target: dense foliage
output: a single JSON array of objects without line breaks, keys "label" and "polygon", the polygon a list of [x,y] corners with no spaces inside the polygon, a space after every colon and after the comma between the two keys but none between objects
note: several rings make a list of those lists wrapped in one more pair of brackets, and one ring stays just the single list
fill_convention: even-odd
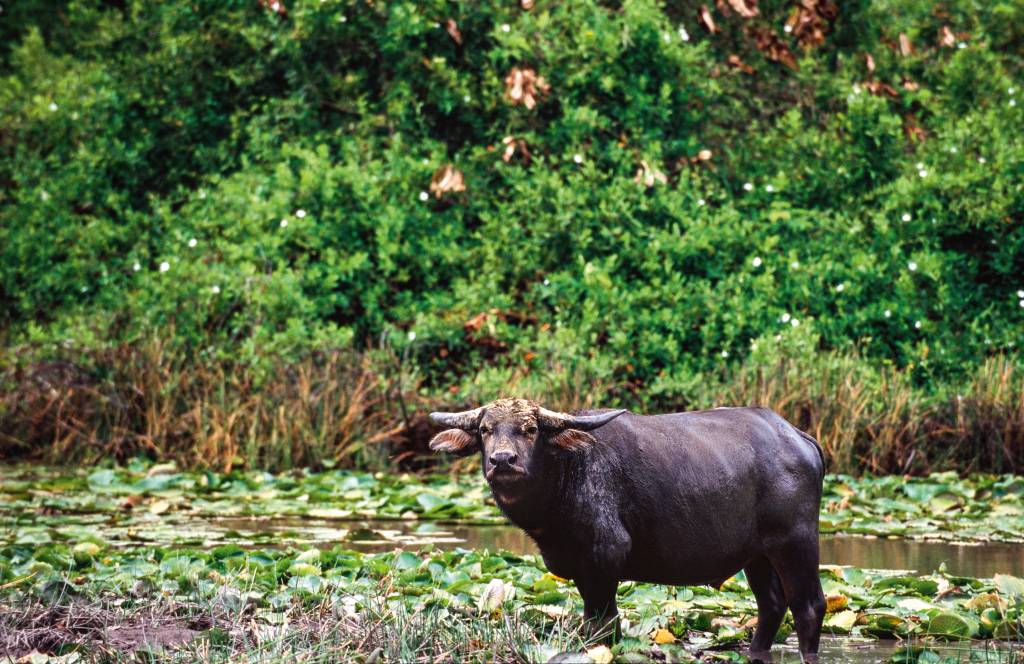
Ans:
[{"label": "dense foliage", "polygon": [[855,351],[865,367],[903,367],[923,389],[962,377],[993,353],[1014,353],[1024,322],[1024,82],[1024,6],[1018,0],[925,2],[725,2],[660,4],[651,0],[475,3],[332,0],[57,3],[24,0],[7,9],[0,42],[0,334],[9,361],[62,356],[160,337],[196,363],[229,359],[265,378],[271,368],[325,349],[384,347],[404,358],[431,397],[463,402],[496,396],[511,380],[606,388],[599,401],[651,409],[700,403],[707,372],[743,362],[772,367],[781,355]]}]

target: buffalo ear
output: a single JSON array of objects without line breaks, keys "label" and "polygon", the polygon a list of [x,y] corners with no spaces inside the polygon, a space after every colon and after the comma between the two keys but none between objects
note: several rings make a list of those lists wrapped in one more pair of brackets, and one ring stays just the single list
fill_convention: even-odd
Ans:
[{"label": "buffalo ear", "polygon": [[439,433],[430,441],[429,446],[431,450],[438,452],[444,452],[459,455],[466,455],[471,453],[478,449],[477,437],[461,429],[448,429]]},{"label": "buffalo ear", "polygon": [[559,448],[571,451],[581,451],[597,443],[595,438],[589,433],[576,429],[566,429],[553,435],[548,438],[548,443],[553,445]]}]

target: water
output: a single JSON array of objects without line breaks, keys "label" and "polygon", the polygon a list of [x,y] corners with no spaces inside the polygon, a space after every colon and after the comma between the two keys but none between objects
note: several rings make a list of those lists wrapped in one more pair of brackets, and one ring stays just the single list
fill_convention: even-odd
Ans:
[{"label": "water", "polygon": [[[430,544],[444,548],[500,549],[520,553],[539,553],[533,541],[519,529],[508,525],[481,526],[475,525],[370,520],[346,522],[291,519],[221,519],[207,521],[212,530],[233,531],[242,537],[278,544],[313,542],[332,546],[339,543],[364,551],[382,551]],[[944,563],[949,574],[976,577],[990,577],[996,573],[1024,576],[1024,545],[996,543],[960,545],[942,542],[835,535],[823,535],[820,539],[822,564],[847,565],[866,568],[912,570],[924,575],[936,571]]]}]

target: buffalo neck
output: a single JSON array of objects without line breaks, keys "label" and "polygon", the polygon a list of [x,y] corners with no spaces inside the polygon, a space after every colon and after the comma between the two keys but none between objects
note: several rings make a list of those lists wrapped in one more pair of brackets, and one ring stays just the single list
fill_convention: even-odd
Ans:
[{"label": "buffalo neck", "polygon": [[535,537],[553,524],[564,523],[564,513],[572,501],[572,497],[566,494],[566,487],[570,486],[569,477],[579,472],[578,466],[583,463],[582,455],[553,455],[547,461],[542,471],[530,480],[526,486],[518,487],[512,492],[503,492],[492,489],[495,502],[505,515],[516,525]]}]

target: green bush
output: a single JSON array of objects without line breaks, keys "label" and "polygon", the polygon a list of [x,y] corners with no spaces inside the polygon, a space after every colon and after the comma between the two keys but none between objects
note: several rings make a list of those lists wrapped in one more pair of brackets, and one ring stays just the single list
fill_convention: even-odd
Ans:
[{"label": "green bush", "polygon": [[[698,4],[664,6],[651,0],[520,4],[295,0],[283,16],[257,1],[62,3],[55,12],[28,0],[9,16],[0,55],[0,317],[5,345],[34,344],[40,357],[108,347],[161,334],[196,360],[233,358],[259,371],[326,349],[398,344],[425,378],[424,390],[457,401],[492,395],[517,376],[535,373],[551,384],[606,385],[606,400],[655,409],[693,402],[703,377],[773,344],[856,352],[871,366],[912,367],[918,384],[928,389],[972,372],[990,354],[1014,352],[1024,321],[1024,155],[1023,4],[1013,0],[989,3],[872,2],[842,3],[820,46],[802,47],[783,27],[797,3],[764,1],[753,19],[716,7],[714,35],[698,22]],[[532,110],[505,97],[505,79],[514,67],[534,69],[550,87]],[[432,174],[449,163],[464,174],[466,191],[429,194]],[[770,29],[793,55],[792,67],[763,53],[756,36]],[[939,44],[944,26],[957,35],[953,47]],[[901,33],[913,50],[900,54]]]}]

